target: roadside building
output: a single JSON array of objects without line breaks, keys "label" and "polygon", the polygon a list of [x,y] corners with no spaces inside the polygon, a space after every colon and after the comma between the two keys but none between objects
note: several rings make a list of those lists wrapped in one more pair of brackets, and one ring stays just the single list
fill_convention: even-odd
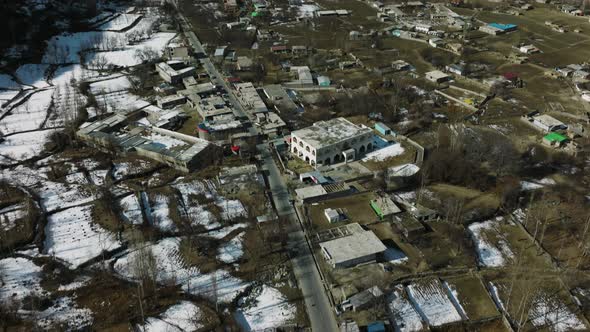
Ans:
[{"label": "roadside building", "polygon": [[183,61],[169,61],[167,62],[163,62],[156,64],[156,70],[162,79],[167,82],[171,84],[176,84],[181,82],[183,78],[195,75],[196,69],[193,67],[186,67]]},{"label": "roadside building", "polygon": [[167,55],[169,59],[174,60],[184,60],[188,59],[189,55],[189,48],[183,45],[169,45],[166,49]]},{"label": "roadside building", "polygon": [[370,201],[370,206],[379,218],[382,220],[388,217],[401,212],[401,210],[388,196],[382,196],[384,197],[379,197]]},{"label": "roadside building", "polygon": [[333,240],[320,243],[320,247],[326,259],[333,268],[345,268],[375,261],[378,254],[382,254],[387,248],[372,231],[365,231],[361,229],[349,235]]},{"label": "roadside building", "polygon": [[342,310],[351,310],[356,312],[364,310],[369,308],[373,305],[380,299],[384,296],[383,292],[378,286],[374,286],[352,296],[344,302],[342,304]]},{"label": "roadside building", "polygon": [[432,82],[437,83],[443,83],[449,81],[452,77],[448,75],[441,71],[437,70],[433,71],[430,71],[425,74],[426,79]]},{"label": "roadside building", "polygon": [[215,61],[219,62],[223,61],[227,51],[227,46],[220,46],[215,49],[214,54],[213,56]]},{"label": "roadside building", "polygon": [[301,159],[315,167],[322,165],[326,165],[354,160],[357,154],[361,155],[369,151],[373,150],[373,133],[371,129],[363,125],[357,125],[343,118],[335,118],[330,120],[317,122],[312,126],[292,132],[291,135],[291,153]]},{"label": "roadside building", "polygon": [[254,86],[251,82],[246,82],[242,83],[234,84],[240,102],[249,112],[253,114],[261,112],[268,112],[268,109]]}]

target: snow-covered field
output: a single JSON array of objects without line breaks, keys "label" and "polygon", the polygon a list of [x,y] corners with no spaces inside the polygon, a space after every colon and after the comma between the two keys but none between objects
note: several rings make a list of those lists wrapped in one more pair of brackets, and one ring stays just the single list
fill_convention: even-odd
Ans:
[{"label": "snow-covered field", "polygon": [[181,332],[196,331],[204,327],[201,322],[202,318],[202,313],[200,308],[191,302],[183,301],[170,307],[159,317],[149,317],[144,325],[139,327],[141,331],[148,332]]},{"label": "snow-covered field", "polygon": [[149,201],[149,216],[148,216],[150,224],[151,224],[162,231],[172,232],[177,230],[176,226],[173,221],[170,217],[169,202],[169,197],[159,194],[155,194]]},{"label": "snow-covered field", "polygon": [[380,149],[369,153],[361,160],[366,161],[383,161],[389,158],[397,156],[403,154],[405,150],[399,143],[396,143]]},{"label": "snow-covered field", "polygon": [[288,323],[295,318],[296,308],[293,304],[289,303],[284,295],[276,289],[265,285],[254,289],[247,297],[241,298],[238,302],[240,309],[236,312],[235,316],[238,323],[244,331],[261,331],[275,327],[279,327]]},{"label": "snow-covered field", "polygon": [[17,257],[18,258],[7,258],[0,260],[0,303],[6,304],[11,301],[19,301],[30,295],[34,295],[44,293],[40,285],[42,268],[31,261],[29,259]]},{"label": "snow-covered field", "polygon": [[460,321],[462,318],[441,283],[438,279],[433,279],[426,283],[415,283],[407,286],[406,290],[410,301],[414,304],[415,308],[425,322],[432,326],[439,326],[450,323]]},{"label": "snow-covered field", "polygon": [[32,94],[26,102],[12,109],[11,112],[0,121],[0,131],[6,135],[19,132],[39,129],[47,116],[47,113],[52,101],[53,89],[49,89],[47,90],[42,90]]},{"label": "snow-covered field", "polygon": [[0,143],[0,164],[7,164],[28,159],[40,154],[44,150],[44,146],[47,142],[49,137],[55,130],[47,129],[49,130],[42,130],[31,132],[22,133],[6,136],[4,141]]},{"label": "snow-covered field", "polygon": [[[230,302],[246,288],[249,284],[240,279],[232,276],[227,270],[218,270],[212,273],[201,273],[197,267],[187,265],[183,260],[179,252],[180,238],[165,238],[150,246],[143,250],[149,250],[155,258],[158,269],[156,278],[158,283],[163,284],[173,284],[180,285],[185,292],[196,295],[203,296],[210,299],[216,298],[221,302]],[[136,280],[136,272],[134,268],[138,259],[144,251],[133,250],[126,255],[116,260],[114,267],[115,271],[122,276],[131,280]]]},{"label": "snow-covered field", "polygon": [[138,197],[134,194],[131,194],[120,199],[119,203],[123,217],[127,223],[131,224],[138,225],[143,223],[143,217]]},{"label": "snow-covered field", "polygon": [[544,293],[538,293],[534,299],[529,314],[529,319],[534,326],[538,328],[546,328],[551,331],[560,332],[579,330],[587,330],[587,328],[580,318],[566,305],[560,300]]},{"label": "snow-covered field", "polygon": [[19,67],[15,73],[18,79],[24,84],[32,86],[36,88],[41,88],[48,87],[49,85],[46,80],[46,72],[50,66],[46,64],[24,64]]},{"label": "snow-covered field", "polygon": [[52,306],[37,314],[39,326],[47,330],[54,330],[58,326],[67,326],[67,330],[82,330],[91,326],[93,319],[92,313],[89,309],[83,308],[78,308],[71,297],[61,297],[54,302]]},{"label": "snow-covered field", "polygon": [[120,91],[128,90],[131,86],[129,79],[125,76],[120,76],[105,80],[94,82],[90,84],[90,92],[95,95],[99,95],[109,93]]},{"label": "snow-covered field", "polygon": [[91,206],[82,206],[80,207],[73,207],[53,214],[48,217],[47,225],[45,230],[46,238],[44,244],[45,252],[56,257],[69,264],[70,268],[74,269],[86,262],[101,255],[102,251],[109,251],[118,248],[121,244],[111,233],[103,229],[97,224],[92,221],[91,210]]},{"label": "snow-covered field", "polygon": [[499,267],[504,266],[507,262],[511,261],[514,255],[505,237],[501,232],[499,227],[500,223],[505,221],[502,217],[497,217],[496,219],[470,224],[468,229],[475,243],[480,265],[488,267]]},{"label": "snow-covered field", "polygon": [[135,14],[120,14],[114,18],[102,24],[95,29],[105,31],[107,30],[112,31],[120,31],[129,27],[137,20],[141,18],[141,15]]},{"label": "snow-covered field", "polygon": [[551,186],[556,184],[555,180],[554,180],[550,178],[545,178],[538,180],[522,181],[520,182],[521,190],[526,191],[535,190],[543,188],[547,186]]},{"label": "snow-covered field", "polygon": [[225,263],[233,263],[237,261],[242,257],[243,253],[243,238],[246,232],[241,232],[229,241],[224,243],[218,248],[218,252],[217,259]]},{"label": "snow-covered field", "polygon": [[392,321],[394,324],[396,331],[403,332],[409,332],[420,331],[424,329],[424,325],[421,317],[407,297],[404,287],[398,286],[387,299],[387,303],[388,311]]},{"label": "snow-covered field", "polygon": [[5,74],[0,74],[0,89],[12,89],[17,90],[21,89],[21,86],[16,82],[12,76]]},{"label": "snow-covered field", "polygon": [[180,192],[182,199],[182,209],[180,213],[186,214],[194,225],[199,225],[203,226],[207,229],[219,228],[221,225],[212,212],[208,210],[206,205],[201,202],[197,202],[192,198],[198,196],[204,197],[221,209],[221,218],[225,220],[230,220],[240,216],[247,216],[245,208],[239,200],[233,200],[227,199],[217,193],[215,187],[211,181],[204,182],[202,181],[191,181],[193,182],[178,183],[173,186]]}]

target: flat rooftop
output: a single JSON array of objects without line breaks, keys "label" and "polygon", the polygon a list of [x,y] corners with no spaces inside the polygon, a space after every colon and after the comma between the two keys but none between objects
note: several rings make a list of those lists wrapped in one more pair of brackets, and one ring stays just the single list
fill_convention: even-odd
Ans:
[{"label": "flat rooftop", "polygon": [[365,231],[361,232],[356,232],[348,236],[321,243],[320,246],[329,257],[330,261],[335,264],[343,263],[352,260],[359,258],[384,252],[387,248],[372,231]]},{"label": "flat rooftop", "polygon": [[371,128],[357,125],[343,118],[335,118],[330,120],[317,122],[312,126],[292,132],[292,136],[295,136],[311,146],[317,149],[327,146],[329,146],[356,136],[372,132]]}]

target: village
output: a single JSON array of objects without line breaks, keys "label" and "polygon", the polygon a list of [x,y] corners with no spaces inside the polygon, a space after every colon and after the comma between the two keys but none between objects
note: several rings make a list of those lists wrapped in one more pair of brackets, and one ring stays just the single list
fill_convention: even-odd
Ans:
[{"label": "village", "polygon": [[[590,154],[590,36],[590,3],[541,1],[490,1],[254,0],[176,1],[144,0],[83,0],[64,8],[51,1],[30,0],[7,5],[7,29],[28,29],[32,32],[5,39],[0,46],[0,328],[5,330],[258,331],[582,331],[590,329]],[[30,29],[23,22],[36,21]]]}]

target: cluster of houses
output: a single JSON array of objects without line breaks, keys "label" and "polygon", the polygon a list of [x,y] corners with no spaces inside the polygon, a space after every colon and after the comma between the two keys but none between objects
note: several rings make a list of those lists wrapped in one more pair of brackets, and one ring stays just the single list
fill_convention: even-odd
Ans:
[{"label": "cluster of houses", "polygon": [[588,134],[580,124],[576,124],[568,125],[552,116],[547,114],[542,114],[537,111],[535,111],[522,116],[522,120],[529,124],[544,134],[541,141],[546,146],[562,150],[573,155],[577,154],[580,150],[580,146],[575,141],[576,138],[589,136]]}]

